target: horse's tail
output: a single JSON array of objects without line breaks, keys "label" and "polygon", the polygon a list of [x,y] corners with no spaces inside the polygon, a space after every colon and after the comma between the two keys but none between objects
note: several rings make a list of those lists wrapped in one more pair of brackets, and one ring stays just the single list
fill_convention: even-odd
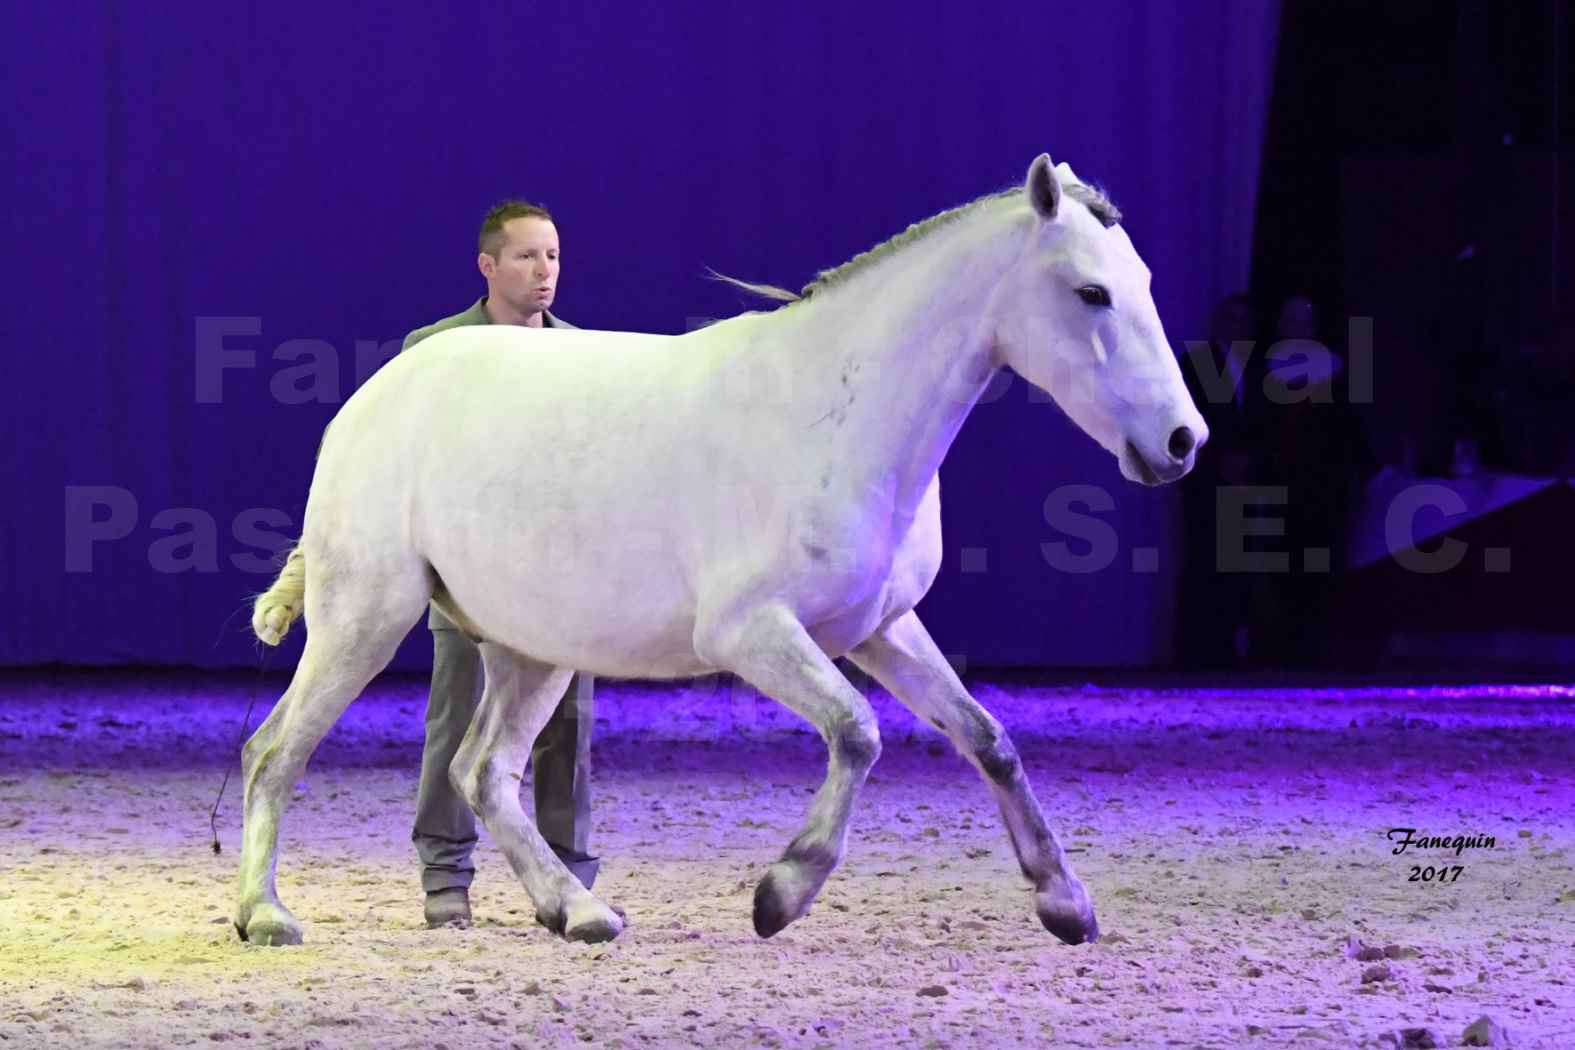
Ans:
[{"label": "horse's tail", "polygon": [[257,638],[267,645],[277,646],[303,610],[306,581],[306,564],[302,547],[297,545],[292,548],[282,569],[272,585],[255,600],[252,621],[252,628]]}]

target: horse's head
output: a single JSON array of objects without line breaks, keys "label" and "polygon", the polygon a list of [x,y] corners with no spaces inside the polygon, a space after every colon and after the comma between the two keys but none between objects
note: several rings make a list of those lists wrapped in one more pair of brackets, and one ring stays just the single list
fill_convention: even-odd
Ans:
[{"label": "horse's head", "polygon": [[1034,225],[1025,249],[998,286],[993,303],[998,359],[1050,394],[1075,423],[1118,458],[1123,476],[1150,486],[1178,479],[1191,469],[1197,449],[1207,440],[1208,429],[1185,387],[1175,355],[1166,338],[1149,289],[1151,275],[1118,222],[1119,214],[1099,193],[1079,183],[1067,166],[1052,167],[1049,155],[1040,155],[1031,165],[1024,190]]}]

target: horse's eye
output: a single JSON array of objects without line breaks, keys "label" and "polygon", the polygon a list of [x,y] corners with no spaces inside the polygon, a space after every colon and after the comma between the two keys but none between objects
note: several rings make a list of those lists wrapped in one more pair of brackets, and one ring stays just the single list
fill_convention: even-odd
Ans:
[{"label": "horse's eye", "polygon": [[1113,304],[1108,290],[1098,285],[1089,285],[1076,288],[1076,293],[1085,304],[1092,307],[1109,307]]}]

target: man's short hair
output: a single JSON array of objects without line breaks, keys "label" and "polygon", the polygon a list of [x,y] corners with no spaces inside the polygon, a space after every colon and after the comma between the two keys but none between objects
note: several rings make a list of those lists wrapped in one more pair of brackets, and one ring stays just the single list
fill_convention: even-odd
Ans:
[{"label": "man's short hair", "polygon": [[523,200],[506,200],[494,206],[486,215],[479,234],[479,250],[496,259],[505,239],[504,226],[511,220],[521,218],[537,218],[552,222],[552,217],[546,208]]}]

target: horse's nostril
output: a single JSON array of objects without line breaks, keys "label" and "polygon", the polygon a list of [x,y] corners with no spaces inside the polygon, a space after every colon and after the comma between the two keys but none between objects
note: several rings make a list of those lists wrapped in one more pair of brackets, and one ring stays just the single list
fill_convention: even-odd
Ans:
[{"label": "horse's nostril", "polygon": [[1193,451],[1195,444],[1195,436],[1189,428],[1182,426],[1172,432],[1169,440],[1168,449],[1171,456],[1176,460],[1182,460]]}]

